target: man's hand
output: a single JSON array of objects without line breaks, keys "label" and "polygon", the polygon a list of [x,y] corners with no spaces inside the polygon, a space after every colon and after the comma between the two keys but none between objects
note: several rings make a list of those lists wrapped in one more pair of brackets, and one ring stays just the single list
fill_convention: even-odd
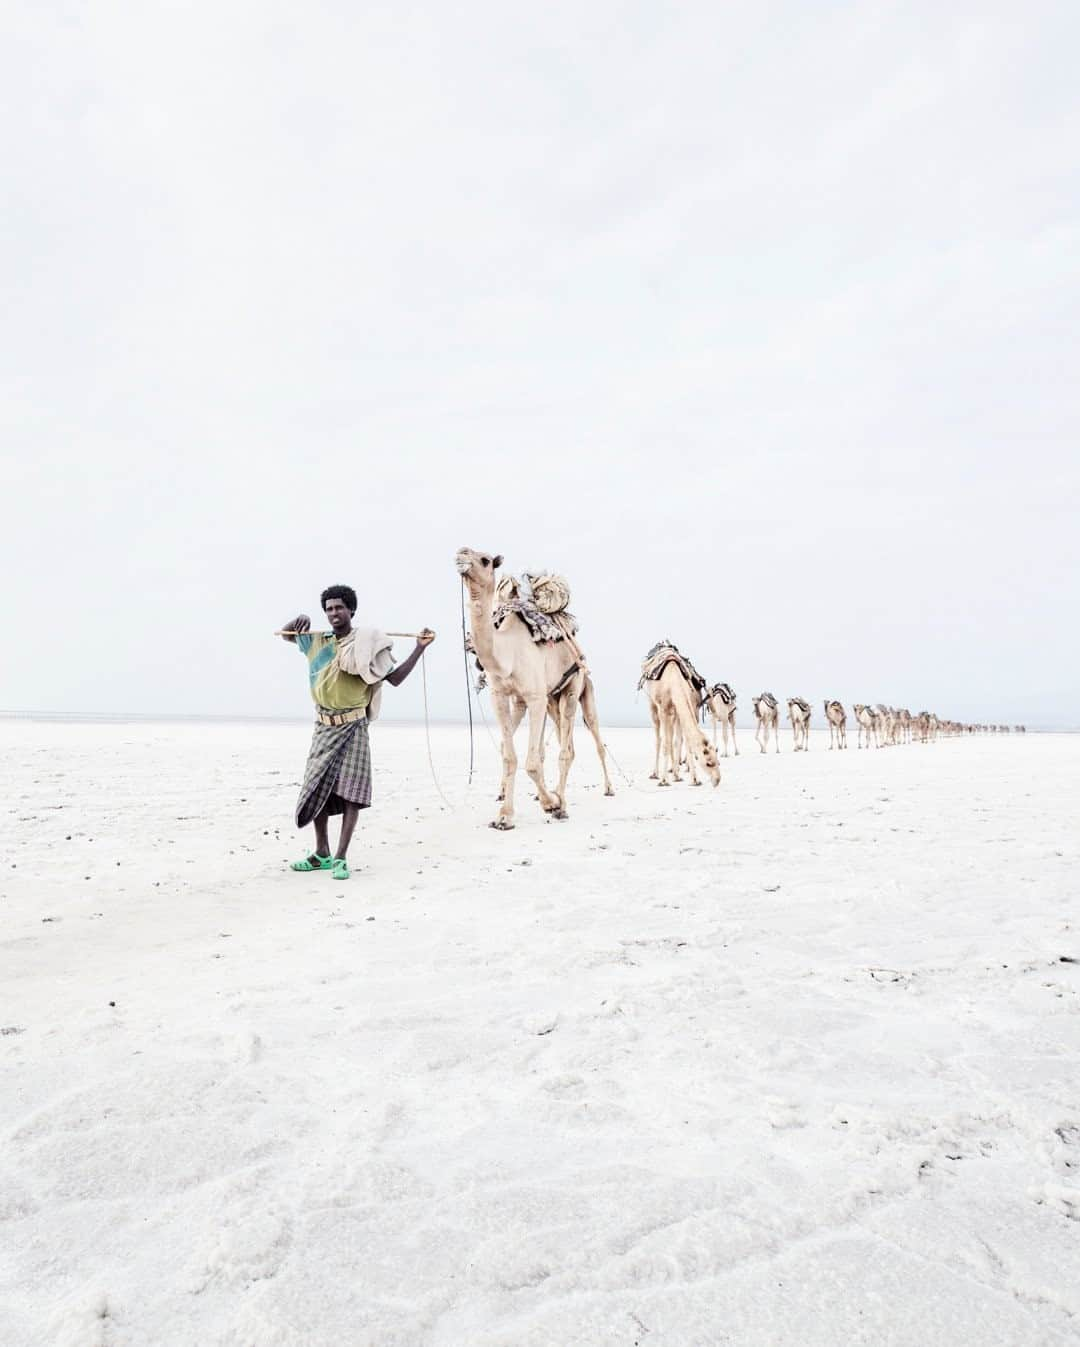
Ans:
[{"label": "man's hand", "polygon": [[310,628],[311,624],[309,616],[305,614],[300,614],[282,628],[283,639],[290,640],[295,639],[295,634],[299,634],[307,632]]},{"label": "man's hand", "polygon": [[435,633],[427,627],[417,634],[415,647],[403,661],[388,674],[385,681],[392,686],[399,686],[414,668],[423,655],[426,648],[435,638]]}]

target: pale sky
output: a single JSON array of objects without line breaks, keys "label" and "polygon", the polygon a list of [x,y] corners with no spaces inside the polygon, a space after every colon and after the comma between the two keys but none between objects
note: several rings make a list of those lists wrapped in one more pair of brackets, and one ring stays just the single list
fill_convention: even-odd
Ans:
[{"label": "pale sky", "polygon": [[[735,685],[745,720],[753,692],[885,702],[967,719],[1080,723],[1080,528],[1080,182],[1079,9],[1072,3],[547,3],[115,3],[11,5],[4,26],[2,395],[5,623],[0,709],[306,716],[310,706],[300,657],[268,634],[338,581],[361,592],[361,620],[392,629],[433,625],[432,711],[443,718],[464,712],[457,546],[502,551],[513,571],[551,567],[567,574],[605,719],[647,723],[635,690],[641,656],[661,636],[675,640],[708,676]],[[421,712],[419,676],[387,696],[403,718]]]}]

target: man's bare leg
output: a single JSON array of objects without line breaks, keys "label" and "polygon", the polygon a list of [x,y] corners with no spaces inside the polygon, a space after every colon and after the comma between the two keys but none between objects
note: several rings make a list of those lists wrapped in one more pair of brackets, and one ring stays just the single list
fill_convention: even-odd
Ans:
[{"label": "man's bare leg", "polygon": [[357,804],[345,801],[343,805],[342,821],[338,847],[334,855],[335,859],[344,860],[358,820],[360,809]]},{"label": "man's bare leg", "polygon": [[314,824],[316,845],[315,851],[318,856],[327,857],[331,855],[329,843],[328,830],[329,814],[325,807],[313,820]]}]

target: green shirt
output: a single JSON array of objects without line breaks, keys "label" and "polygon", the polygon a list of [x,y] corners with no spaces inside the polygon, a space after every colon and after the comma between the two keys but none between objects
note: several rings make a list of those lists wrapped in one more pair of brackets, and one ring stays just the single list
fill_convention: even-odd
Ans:
[{"label": "green shirt", "polygon": [[374,689],[360,677],[340,671],[336,658],[337,638],[319,633],[303,633],[297,635],[296,644],[307,658],[311,694],[315,704],[331,711],[346,711],[368,707]]}]

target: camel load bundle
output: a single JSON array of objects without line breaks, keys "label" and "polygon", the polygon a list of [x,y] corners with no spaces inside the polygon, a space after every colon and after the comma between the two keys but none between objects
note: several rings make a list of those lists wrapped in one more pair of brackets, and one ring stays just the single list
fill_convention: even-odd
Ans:
[{"label": "camel load bundle", "polygon": [[526,624],[535,642],[572,640],[578,630],[577,620],[568,610],[570,587],[565,578],[555,573],[526,573],[519,579],[509,575],[502,578],[495,592],[499,601],[493,617],[495,629],[499,628],[511,612],[515,614]]},{"label": "camel load bundle", "polygon": [[525,573],[524,578],[528,583],[534,605],[542,612],[549,615],[564,612],[568,607],[570,600],[570,586],[563,576],[553,573],[545,573],[535,574]]}]

